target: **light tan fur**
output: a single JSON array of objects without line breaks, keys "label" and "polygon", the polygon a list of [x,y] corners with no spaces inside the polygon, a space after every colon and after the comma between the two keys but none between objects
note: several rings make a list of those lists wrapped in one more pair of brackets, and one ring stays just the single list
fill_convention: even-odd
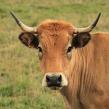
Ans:
[{"label": "light tan fur", "polygon": [[59,72],[63,72],[63,73],[66,77],[68,81],[68,86],[62,88],[60,91],[64,98],[68,109],[109,109],[109,33],[102,33],[102,32],[91,34],[91,39],[85,47],[77,48],[73,48],[72,53],[71,59],[68,59],[67,55],[66,54],[66,49],[71,40],[74,36],[73,31],[74,33],[74,29],[73,26],[69,23],[62,21],[48,20],[43,22],[38,26],[37,31],[39,35],[39,38],[40,42],[43,52],[43,56],[41,60],[41,68],[43,73],[52,72],[52,73]]},{"label": "light tan fur", "polygon": [[84,47],[80,48],[74,48],[72,51],[72,57],[70,61],[69,61],[65,55],[65,48],[67,45],[72,36],[73,32],[73,28],[71,24],[61,21],[46,21],[40,25],[38,29],[38,31],[40,34],[40,41],[44,47],[45,53],[41,62],[42,68],[45,73],[48,72],[64,72],[68,79],[68,86],[62,89],[61,92],[66,100],[67,104],[70,109],[109,109],[109,59],[109,34],[107,33],[99,33],[91,34],[91,39],[88,44]]}]

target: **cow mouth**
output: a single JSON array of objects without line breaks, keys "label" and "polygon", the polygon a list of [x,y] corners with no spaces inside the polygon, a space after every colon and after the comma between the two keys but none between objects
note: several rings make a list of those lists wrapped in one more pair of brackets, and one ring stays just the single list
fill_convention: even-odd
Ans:
[{"label": "cow mouth", "polygon": [[51,83],[53,84],[49,83],[48,83],[47,86],[49,88],[52,90],[59,90],[63,87],[60,83],[58,84],[53,83],[55,84]]},{"label": "cow mouth", "polygon": [[58,87],[54,86],[50,87],[48,87],[52,90],[61,90],[62,88],[62,86]]}]

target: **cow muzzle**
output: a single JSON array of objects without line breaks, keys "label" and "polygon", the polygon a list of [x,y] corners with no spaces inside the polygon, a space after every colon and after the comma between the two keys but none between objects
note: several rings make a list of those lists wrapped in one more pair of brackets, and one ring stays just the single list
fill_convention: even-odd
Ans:
[{"label": "cow muzzle", "polygon": [[46,73],[44,77],[42,82],[42,86],[47,87],[48,87],[54,90],[61,89],[63,87],[67,86],[68,84],[68,82],[65,76],[66,75],[64,75],[61,73]]}]

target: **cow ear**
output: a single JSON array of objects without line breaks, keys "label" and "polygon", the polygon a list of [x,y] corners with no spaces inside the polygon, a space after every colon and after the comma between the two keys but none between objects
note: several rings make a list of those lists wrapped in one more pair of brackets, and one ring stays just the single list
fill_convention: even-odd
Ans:
[{"label": "cow ear", "polygon": [[22,43],[28,47],[37,48],[39,44],[39,40],[37,36],[38,35],[36,35],[32,33],[24,32],[19,35],[19,39]]},{"label": "cow ear", "polygon": [[88,33],[77,33],[74,37],[72,41],[72,46],[76,47],[75,48],[79,47],[80,48],[86,46],[84,45],[88,45],[87,44],[90,40],[91,39],[91,35]]}]

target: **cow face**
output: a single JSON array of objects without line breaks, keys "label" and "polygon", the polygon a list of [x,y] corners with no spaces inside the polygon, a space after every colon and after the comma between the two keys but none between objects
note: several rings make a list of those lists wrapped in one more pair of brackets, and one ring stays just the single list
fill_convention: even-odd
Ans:
[{"label": "cow face", "polygon": [[24,32],[19,35],[19,37],[20,41],[28,47],[32,47],[37,49],[38,51],[40,61],[41,65],[41,69],[44,74],[44,77],[41,85],[49,87],[53,89],[58,89],[64,87],[68,85],[67,75],[69,67],[70,65],[71,67],[71,62],[73,55],[72,51],[74,47],[75,48],[79,48],[84,47],[88,43],[91,38],[90,34],[89,33],[96,25],[100,17],[101,13],[99,13],[95,21],[90,26],[83,28],[76,28],[72,26],[72,25],[68,23],[63,21],[59,21],[49,20],[44,22],[36,28],[37,27],[29,27],[24,24],[11,12],[11,14],[15,20],[16,22],[21,28]]},{"label": "cow face", "polygon": [[90,36],[88,33],[80,34],[72,34],[74,33],[74,29],[71,24],[66,23],[61,21],[44,21],[37,29],[37,33],[29,33],[25,32],[20,34],[19,37],[22,43],[29,47],[33,47],[37,49],[38,49],[38,53],[41,65],[42,72],[44,73],[44,77],[42,83],[43,86],[45,86],[49,87],[53,89],[57,89],[68,85],[68,82],[66,74],[68,68],[70,64],[70,61],[73,55],[72,54],[72,49],[74,48],[81,47],[85,46],[88,42],[90,38]]}]

